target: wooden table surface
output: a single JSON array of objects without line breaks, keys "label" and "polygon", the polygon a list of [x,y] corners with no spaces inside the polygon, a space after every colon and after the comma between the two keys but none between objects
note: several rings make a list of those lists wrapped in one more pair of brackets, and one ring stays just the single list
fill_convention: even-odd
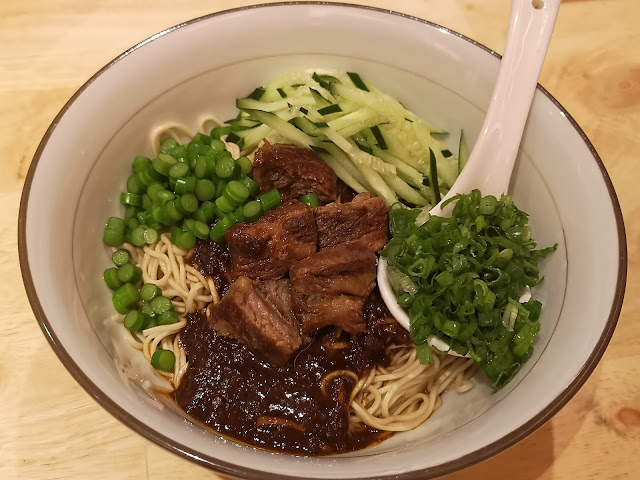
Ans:
[{"label": "wooden table surface", "polygon": [[[218,0],[212,3],[196,0],[46,0],[1,0],[0,5],[0,160],[4,172],[0,178],[0,202],[5,213],[0,216],[0,272],[6,297],[0,313],[0,353],[0,479],[102,479],[219,478],[213,474],[150,443],[113,418],[85,393],[59,362],[37,325],[22,286],[18,261],[16,224],[22,184],[38,143],[56,113],[80,85],[98,69],[127,48],[162,29],[203,14],[257,2],[249,0]],[[640,2],[636,0],[564,0],[540,81],[573,115],[600,153],[617,191],[626,223],[629,252],[627,294],[618,327],[600,365],[580,391],[552,420],[519,444],[489,460],[449,477],[453,479],[607,479],[640,478],[640,455],[640,233]],[[504,45],[510,0],[367,0],[362,3],[405,12],[449,27],[501,52]]]}]

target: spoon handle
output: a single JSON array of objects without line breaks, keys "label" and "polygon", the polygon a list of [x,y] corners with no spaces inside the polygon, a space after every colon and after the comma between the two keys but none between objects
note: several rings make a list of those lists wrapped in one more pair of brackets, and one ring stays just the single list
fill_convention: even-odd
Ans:
[{"label": "spoon handle", "polygon": [[[468,193],[475,188],[480,189],[483,195],[491,194],[497,196],[507,192],[513,168],[526,121],[537,85],[538,78],[544,61],[561,0],[513,0],[509,27],[504,55],[501,61],[497,80],[481,132],[465,167],[443,201],[459,193]],[[447,215],[440,207],[442,202],[431,210],[432,215]]]}]

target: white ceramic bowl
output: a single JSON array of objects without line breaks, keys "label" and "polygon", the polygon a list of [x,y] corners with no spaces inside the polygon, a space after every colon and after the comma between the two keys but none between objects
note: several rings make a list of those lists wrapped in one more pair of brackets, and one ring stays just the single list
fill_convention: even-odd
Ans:
[{"label": "white ceramic bowl", "polygon": [[507,387],[493,396],[483,380],[467,395],[445,394],[444,405],[422,428],[396,436],[371,449],[345,455],[321,458],[296,457],[257,450],[220,437],[158,402],[128,376],[143,377],[148,367],[127,354],[102,325],[114,311],[100,273],[110,262],[101,241],[104,218],[119,212],[118,197],[133,156],[150,152],[148,132],[163,121],[179,121],[195,127],[200,115],[210,111],[225,119],[235,114],[234,100],[282,71],[304,68],[328,68],[357,71],[422,116],[452,132],[452,143],[462,127],[472,143],[478,133],[500,63],[497,54],[461,35],[425,21],[387,11],[344,5],[310,4],[281,4],[233,10],[197,19],[159,33],[121,55],[91,78],[69,101],[51,125],[37,151],[26,180],[19,217],[20,260],[28,296],[41,327],[58,356],[79,383],[113,415],[138,432],[167,449],[217,471],[245,478],[426,478],[451,472],[486,458],[515,443],[547,421],[579,389],[600,359],[615,327],[623,297],[626,274],[626,245],[621,213],[611,182],[594,148],[570,116],[541,86],[536,93],[511,189],[518,205],[530,213],[535,236],[541,246],[558,242],[558,251],[544,263],[545,284],[537,290],[544,307],[534,356]]}]

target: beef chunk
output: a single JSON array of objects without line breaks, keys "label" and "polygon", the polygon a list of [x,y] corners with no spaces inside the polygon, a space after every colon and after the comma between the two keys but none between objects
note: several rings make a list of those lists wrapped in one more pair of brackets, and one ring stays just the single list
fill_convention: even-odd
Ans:
[{"label": "beef chunk", "polygon": [[295,199],[265,214],[256,222],[251,224],[239,223],[227,230],[225,237],[230,249],[232,264],[231,274],[234,279],[243,276],[255,279],[279,278],[285,275],[293,263],[317,251],[317,231],[311,209]]},{"label": "beef chunk", "polygon": [[367,193],[361,193],[348,203],[333,203],[313,209],[318,231],[319,246],[320,250],[344,243],[359,243],[374,251],[380,250],[388,242],[387,216],[389,209],[380,198],[374,197]]},{"label": "beef chunk", "polygon": [[327,325],[336,325],[351,333],[363,331],[365,327],[363,308],[365,301],[375,286],[376,264],[376,256],[372,250],[357,243],[352,244],[344,244],[322,250],[294,264],[290,271],[292,295],[294,312],[301,323],[303,334],[309,334]]},{"label": "beef chunk", "polygon": [[260,281],[241,276],[231,286],[228,292],[219,303],[211,307],[208,321],[219,335],[237,339],[270,363],[281,365],[285,364],[289,358],[301,345],[300,327],[292,312],[289,279]]},{"label": "beef chunk", "polygon": [[337,178],[335,174],[316,153],[309,149],[285,144],[272,144],[266,143],[256,151],[253,169],[253,178],[260,187],[261,192],[266,192],[276,187],[284,200],[298,198],[306,194],[315,193],[322,204],[334,201],[337,197]]}]

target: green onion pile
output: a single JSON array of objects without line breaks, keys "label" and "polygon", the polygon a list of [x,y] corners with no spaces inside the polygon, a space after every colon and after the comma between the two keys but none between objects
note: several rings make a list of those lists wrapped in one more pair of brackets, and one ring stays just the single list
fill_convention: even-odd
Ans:
[{"label": "green onion pile", "polygon": [[451,218],[432,216],[420,209],[393,208],[389,215],[390,229],[393,238],[380,253],[387,259],[389,280],[398,295],[398,304],[407,309],[410,319],[410,332],[422,363],[428,364],[434,361],[427,340],[430,335],[435,335],[449,344],[452,350],[462,355],[469,354],[490,380],[495,391],[510,381],[533,352],[533,339],[540,329],[539,318],[542,304],[532,299],[521,304],[518,300],[524,288],[538,285],[542,282],[537,262],[553,252],[557,246],[536,250],[527,215],[515,206],[511,197],[506,194],[499,199],[490,195],[482,197],[478,189],[469,194],[454,196],[445,203],[456,201]]}]

